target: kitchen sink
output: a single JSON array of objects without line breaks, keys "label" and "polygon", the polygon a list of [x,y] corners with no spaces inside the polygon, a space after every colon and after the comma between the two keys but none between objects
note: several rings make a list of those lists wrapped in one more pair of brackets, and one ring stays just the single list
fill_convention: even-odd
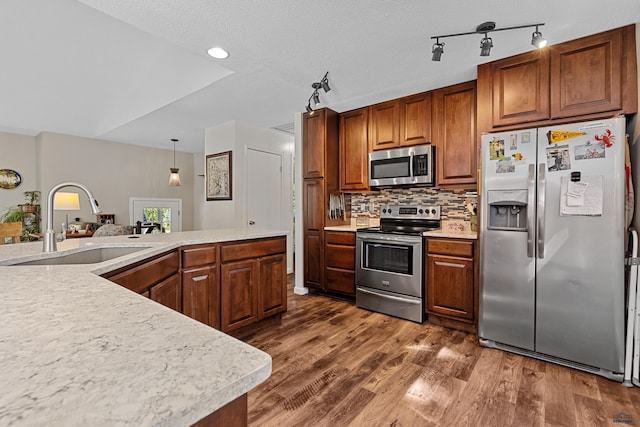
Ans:
[{"label": "kitchen sink", "polygon": [[15,266],[34,265],[56,265],[79,264],[90,264],[103,262],[150,248],[149,246],[141,246],[129,247],[97,247],[77,252],[61,255],[54,254],[46,258],[19,262],[11,264]]}]

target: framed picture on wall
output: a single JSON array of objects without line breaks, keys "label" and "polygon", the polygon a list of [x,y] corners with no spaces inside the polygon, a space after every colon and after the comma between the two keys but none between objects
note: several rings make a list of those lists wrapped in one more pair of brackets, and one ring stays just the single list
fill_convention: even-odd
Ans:
[{"label": "framed picture on wall", "polygon": [[207,201],[218,200],[232,200],[232,151],[228,151],[206,156],[206,193]]}]

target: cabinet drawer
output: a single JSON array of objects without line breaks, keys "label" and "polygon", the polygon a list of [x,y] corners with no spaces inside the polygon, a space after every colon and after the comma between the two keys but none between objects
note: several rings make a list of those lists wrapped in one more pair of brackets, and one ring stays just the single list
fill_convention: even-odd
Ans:
[{"label": "cabinet drawer", "polygon": [[206,265],[214,265],[217,261],[217,245],[194,245],[182,248],[182,268],[188,268]]},{"label": "cabinet drawer", "polygon": [[331,245],[327,244],[326,247],[326,255],[325,253],[327,267],[332,267],[350,270],[355,270],[355,247]]},{"label": "cabinet drawer", "polygon": [[256,258],[272,254],[282,253],[286,252],[286,237],[280,237],[278,238],[263,240],[256,240],[233,244],[226,244],[221,247],[221,262],[223,263],[238,260],[252,258]]},{"label": "cabinet drawer", "polygon": [[428,239],[427,244],[427,253],[435,253],[447,255],[459,256],[472,258],[474,254],[472,241],[464,241],[449,239]]},{"label": "cabinet drawer", "polygon": [[328,244],[346,245],[355,246],[355,232],[343,232],[325,231],[325,242]]},{"label": "cabinet drawer", "polygon": [[355,295],[355,274],[353,271],[339,270],[331,268],[327,268],[326,273],[327,290],[339,292],[350,295]]},{"label": "cabinet drawer", "polygon": [[128,268],[126,270],[111,276],[104,276],[110,280],[135,292],[140,293],[147,291],[149,287],[161,281],[178,272],[179,266],[179,257],[178,250],[156,258]]}]

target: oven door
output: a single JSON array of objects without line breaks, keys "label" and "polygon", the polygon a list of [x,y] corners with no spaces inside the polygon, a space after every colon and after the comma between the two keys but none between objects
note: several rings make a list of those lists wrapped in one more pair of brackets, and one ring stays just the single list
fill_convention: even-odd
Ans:
[{"label": "oven door", "polygon": [[356,285],[418,297],[422,298],[422,236],[378,233],[356,232]]}]

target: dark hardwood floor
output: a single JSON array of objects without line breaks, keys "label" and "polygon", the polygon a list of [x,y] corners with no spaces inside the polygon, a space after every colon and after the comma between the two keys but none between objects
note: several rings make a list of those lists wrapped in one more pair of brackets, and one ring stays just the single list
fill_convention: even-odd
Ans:
[{"label": "dark hardwood floor", "polygon": [[290,276],[288,311],[278,318],[267,320],[253,327],[231,333],[236,337],[270,354],[274,360],[271,377],[249,393],[249,426],[509,426],[567,426],[640,425],[640,388],[624,388],[619,383],[579,371],[497,350],[480,347],[475,335],[426,323],[422,325],[359,309],[354,304],[319,295],[294,295]]}]

